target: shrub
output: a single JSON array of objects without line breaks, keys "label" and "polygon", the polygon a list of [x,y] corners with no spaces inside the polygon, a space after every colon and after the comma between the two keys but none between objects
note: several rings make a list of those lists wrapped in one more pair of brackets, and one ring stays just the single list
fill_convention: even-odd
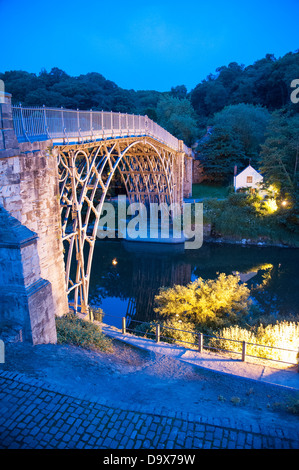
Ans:
[{"label": "shrub", "polygon": [[101,308],[91,308],[90,310],[91,316],[93,320],[98,321],[102,323],[103,322],[104,312]]},{"label": "shrub", "polygon": [[195,333],[196,329],[194,324],[189,322],[183,322],[182,320],[174,319],[169,319],[161,324],[161,335],[164,339],[163,340],[167,342],[181,344],[186,344],[186,347],[190,348],[194,343],[197,349],[196,341],[197,343],[197,337]]},{"label": "shrub", "polygon": [[88,321],[79,318],[74,314],[70,313],[61,317],[56,317],[57,341],[61,344],[71,344],[83,347],[84,348],[95,348],[104,351],[112,351],[112,341],[102,333],[100,327],[97,325]]},{"label": "shrub", "polygon": [[[266,326],[261,325],[254,327],[250,330],[236,326],[227,327],[222,329],[215,334],[216,338],[210,339],[209,346],[232,351],[241,352],[242,348],[240,341],[246,341],[247,345],[246,353],[253,356],[295,363],[298,361],[297,353],[299,345],[299,322],[294,322],[282,321],[272,325],[270,324]],[[259,345],[271,346],[274,348],[283,348],[281,349],[272,349],[268,347],[257,346]],[[295,350],[297,352],[285,351],[283,349]]]},{"label": "shrub", "polygon": [[222,327],[236,323],[244,316],[249,313],[249,308],[252,301],[249,299],[250,291],[245,284],[240,284],[240,279],[238,275],[226,275],[222,272],[215,280],[209,279],[205,281],[201,278],[190,283],[185,286],[177,285],[171,288],[161,288],[158,295],[155,296],[155,311],[160,316],[182,321],[192,323],[198,328],[202,329],[203,326],[210,328]]},{"label": "shrub", "polygon": [[214,234],[235,239],[240,239],[245,238],[258,241],[261,240],[268,240],[274,243],[285,243],[294,246],[299,246],[298,237],[298,231],[294,229],[295,225],[283,221],[282,210],[275,210],[275,199],[270,197],[263,198],[257,193],[252,194],[246,193],[233,193],[224,201],[220,201],[211,199],[204,202],[204,222],[212,224],[212,230]]},{"label": "shrub", "polygon": [[299,415],[299,395],[295,398],[291,399],[288,405],[287,406],[287,410],[291,413],[297,415]]},{"label": "shrub", "polygon": [[248,200],[249,197],[247,192],[237,192],[229,195],[228,200],[229,205],[231,205],[235,207],[243,207],[248,206]]},{"label": "shrub", "polygon": [[[165,321],[160,323],[161,340],[165,342],[179,344],[186,344],[186,347],[191,348],[193,343],[195,348],[197,348],[196,341],[197,343],[197,336],[195,333],[195,325],[192,323],[182,322],[181,320],[173,319],[169,319]],[[143,336],[145,337],[154,338],[156,333],[156,322],[145,322],[138,325],[134,330],[134,334]]]},{"label": "shrub", "polygon": [[138,336],[148,337],[153,339],[155,337],[156,331],[156,322],[152,321],[153,322],[145,322],[137,324],[138,325],[134,327],[132,333]]}]

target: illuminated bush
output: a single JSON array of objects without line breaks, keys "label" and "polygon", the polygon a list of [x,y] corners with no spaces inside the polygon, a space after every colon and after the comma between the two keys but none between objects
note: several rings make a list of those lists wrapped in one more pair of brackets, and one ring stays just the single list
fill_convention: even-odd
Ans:
[{"label": "illuminated bush", "polygon": [[172,342],[183,345],[189,348],[192,348],[192,345],[195,344],[194,348],[197,348],[197,335],[193,333],[195,333],[195,325],[192,323],[184,322],[180,320],[174,319],[169,319],[161,325],[161,336],[165,337],[164,341]]},{"label": "illuminated bush", "polygon": [[[212,338],[209,343],[210,346],[231,351],[242,352],[242,343],[230,340],[244,341],[248,343],[246,349],[246,354],[264,358],[272,359],[294,363],[298,360],[297,353],[299,345],[299,322],[292,322],[282,321],[275,324],[276,325],[259,326],[250,330],[236,326],[227,327],[222,329],[216,333],[217,338]],[[257,346],[262,345],[286,349],[296,350],[296,352],[285,351],[278,349],[272,349],[267,347]]]},{"label": "illuminated bush", "polygon": [[[184,322],[179,320],[173,319],[169,319],[164,322],[160,322],[160,335],[161,341],[171,343],[181,344],[187,346],[185,347],[192,348],[193,343],[195,344],[194,348],[197,348],[197,336],[195,333],[195,325],[192,323]],[[141,336],[148,337],[154,340],[156,333],[156,322],[145,322],[135,327],[133,333]]]},{"label": "illuminated bush", "polygon": [[171,288],[161,288],[158,295],[155,296],[155,311],[159,316],[178,321],[193,323],[199,329],[203,327],[214,328],[224,327],[239,322],[243,317],[249,313],[251,302],[249,297],[250,291],[245,284],[240,283],[240,279],[238,275],[226,275],[222,273],[215,279],[204,280],[200,278],[184,286],[180,285],[176,285]]},{"label": "illuminated bush", "polygon": [[266,200],[265,199],[263,206],[263,207],[267,213],[271,214],[277,211],[278,207],[275,199],[274,198],[270,198]]}]

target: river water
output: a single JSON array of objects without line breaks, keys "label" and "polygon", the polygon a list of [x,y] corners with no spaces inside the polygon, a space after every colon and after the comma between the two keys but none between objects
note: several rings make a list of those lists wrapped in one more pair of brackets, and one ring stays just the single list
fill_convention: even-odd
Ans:
[{"label": "river water", "polygon": [[149,321],[155,319],[156,315],[153,309],[154,303],[154,297],[162,286],[167,287],[176,284],[186,284],[200,277],[204,279],[215,279],[219,273],[231,274],[235,272],[239,272],[242,282],[247,282],[248,287],[253,288],[252,294],[255,301],[266,316],[272,315],[278,320],[282,320],[290,315],[299,315],[299,279],[298,275],[299,261],[299,250],[287,248],[243,246],[237,245],[204,243],[200,249],[192,250],[184,250],[180,244],[175,246],[151,243],[97,240],[95,248],[90,284],[90,305],[94,307],[101,307],[106,314],[104,321],[108,324],[121,327],[121,317],[127,317],[128,322],[132,319],[140,321]]}]

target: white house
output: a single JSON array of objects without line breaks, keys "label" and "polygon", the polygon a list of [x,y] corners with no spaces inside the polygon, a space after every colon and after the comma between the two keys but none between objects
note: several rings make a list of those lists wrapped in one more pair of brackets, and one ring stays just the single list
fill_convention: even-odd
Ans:
[{"label": "white house", "polygon": [[250,165],[244,169],[244,170],[234,177],[234,185],[235,191],[241,188],[258,188],[259,186],[263,181],[263,176]]}]

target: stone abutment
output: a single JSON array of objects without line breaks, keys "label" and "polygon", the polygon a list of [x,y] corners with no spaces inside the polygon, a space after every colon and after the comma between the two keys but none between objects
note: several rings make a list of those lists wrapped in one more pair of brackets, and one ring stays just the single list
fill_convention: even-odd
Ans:
[{"label": "stone abutment", "polygon": [[68,301],[66,291],[59,197],[57,161],[51,153],[52,141],[18,143],[14,133],[11,108],[11,96],[5,93],[4,103],[0,103],[0,264],[0,286],[1,290],[0,305],[0,332],[11,325],[15,329],[17,324],[23,333],[23,338],[33,342],[32,344],[56,342],[55,315],[62,315],[68,312]]}]

